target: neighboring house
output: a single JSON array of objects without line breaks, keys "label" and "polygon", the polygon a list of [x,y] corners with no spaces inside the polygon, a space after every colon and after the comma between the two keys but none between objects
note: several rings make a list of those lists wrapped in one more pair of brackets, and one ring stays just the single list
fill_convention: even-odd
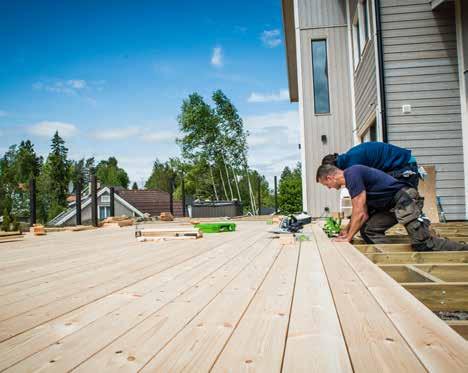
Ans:
[{"label": "neighboring house", "polygon": [[[114,200],[115,216],[125,215],[131,217],[142,217],[146,214],[153,216],[157,216],[162,212],[170,212],[169,193],[157,190],[126,190],[117,188],[114,195]],[[76,207],[74,201],[69,204],[69,209],[63,212],[50,221],[47,225],[58,226],[68,226],[76,224]],[[110,216],[110,190],[107,186],[98,191],[97,195],[98,203],[98,219],[102,220]],[[86,224],[91,222],[91,197],[88,195],[82,199],[82,223]],[[176,216],[182,216],[182,203],[174,201],[174,212]]]},{"label": "neighboring house", "polygon": [[[120,190],[116,193],[125,200],[131,204],[131,205],[145,213],[149,214],[152,216],[159,216],[161,212],[170,212],[170,196],[168,192],[152,189],[146,190]],[[173,200],[173,207],[174,215],[179,217],[182,216],[182,202]]]},{"label": "neighboring house", "polygon": [[468,197],[468,115],[467,111],[468,23],[468,1],[439,0],[282,0],[290,96],[291,102],[299,102],[304,209],[314,216],[322,215],[327,207],[331,210],[338,210],[337,193],[317,186],[315,182],[315,172],[323,156],[329,153],[346,151],[352,145],[365,141],[386,141],[402,147],[410,148],[420,164],[435,165],[437,172],[437,191],[448,220],[466,219]]}]

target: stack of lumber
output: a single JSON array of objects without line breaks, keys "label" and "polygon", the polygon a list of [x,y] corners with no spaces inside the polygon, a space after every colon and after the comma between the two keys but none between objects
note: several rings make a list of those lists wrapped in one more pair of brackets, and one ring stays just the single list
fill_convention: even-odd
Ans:
[{"label": "stack of lumber", "polygon": [[193,239],[197,239],[203,237],[203,234],[200,229],[188,227],[180,227],[176,228],[152,228],[142,229],[135,231],[135,235],[138,241],[144,242],[145,241],[159,241],[176,240]]},{"label": "stack of lumber", "polygon": [[82,231],[91,230],[95,229],[95,227],[90,225],[77,225],[79,226],[70,227],[72,228],[68,230],[70,230],[75,232]]},{"label": "stack of lumber", "polygon": [[0,232],[0,243],[5,242],[17,241],[18,240],[23,239],[23,237],[24,237],[20,231],[16,231],[12,232]]},{"label": "stack of lumber", "polygon": [[44,227],[45,232],[48,233],[64,232],[77,231],[82,231],[95,229],[96,228],[90,225],[79,225],[77,226],[55,227]]},{"label": "stack of lumber", "polygon": [[101,226],[104,227],[122,227],[129,226],[133,225],[133,220],[124,215],[120,216],[117,216],[109,217],[105,219],[101,222]]},{"label": "stack of lumber", "polygon": [[33,227],[30,228],[31,233],[32,233],[37,236],[40,235],[45,235],[46,233],[44,226],[40,224],[34,224]]},{"label": "stack of lumber", "polygon": [[174,216],[169,212],[161,212],[159,218],[160,220],[165,221],[172,221],[174,220]]}]

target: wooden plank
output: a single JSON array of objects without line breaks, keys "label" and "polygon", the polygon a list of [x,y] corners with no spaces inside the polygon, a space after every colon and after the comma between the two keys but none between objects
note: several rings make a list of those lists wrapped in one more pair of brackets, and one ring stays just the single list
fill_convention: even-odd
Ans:
[{"label": "wooden plank", "polygon": [[[39,370],[52,367],[57,371],[68,371],[76,367],[126,333],[130,333],[128,337],[137,335],[138,345],[137,349],[144,351],[144,346],[142,342],[146,336],[151,336],[165,324],[173,327],[175,322],[177,326],[176,332],[182,327],[207,304],[247,265],[262,251],[266,244],[265,245],[264,234],[255,236],[241,245],[237,252],[245,252],[245,255],[239,255],[232,258],[227,263],[216,268],[214,272],[205,272],[201,280],[194,284],[186,292],[186,281],[177,281],[139,298],[130,304],[121,308],[117,312],[113,312],[61,340],[59,344],[54,344],[13,366],[11,370]],[[166,334],[170,336],[170,330],[166,329]],[[168,307],[163,310],[164,305]],[[185,317],[181,317],[182,312]]]},{"label": "wooden plank", "polygon": [[50,322],[23,333],[0,344],[0,354],[3,358],[0,362],[0,370],[5,369],[38,351],[89,325],[104,316],[148,294],[159,297],[162,291],[168,293],[169,289],[184,291],[208,275],[212,271],[231,260],[235,256],[240,252],[229,245],[220,245],[194,258],[182,263],[126,288],[115,294],[110,295],[58,318]]},{"label": "wooden plank", "polygon": [[402,283],[401,285],[432,311],[468,311],[468,283]]},{"label": "wooden plank", "polygon": [[464,251],[456,252],[449,251],[447,252],[406,252],[384,253],[371,253],[365,254],[373,263],[380,264],[411,264],[418,263],[416,264],[431,263],[468,263],[468,252]]},{"label": "wooden plank", "polygon": [[423,270],[415,265],[408,264],[405,267],[421,276],[426,280],[422,282],[433,282],[440,283],[444,282],[439,278],[430,273],[427,272]]},{"label": "wooden plank", "polygon": [[468,341],[468,320],[446,320],[446,323],[454,330],[464,338]]},{"label": "wooden plank", "polygon": [[224,372],[229,371],[238,372],[243,371],[280,372],[282,364],[295,280],[298,262],[298,244],[284,248],[281,256],[271,270],[250,306],[212,368],[211,372]]},{"label": "wooden plank", "polygon": [[[468,264],[435,264],[431,265],[421,265],[415,266],[423,271],[444,281],[451,282],[468,282]],[[468,297],[468,293],[466,296]]]},{"label": "wooden plank", "polygon": [[364,253],[376,253],[399,252],[414,252],[410,244],[367,244],[363,245],[354,245],[358,250]]},{"label": "wooden plank", "polygon": [[[0,307],[0,321],[5,321],[26,312],[62,299],[81,293],[85,290],[98,287],[119,279],[123,279],[127,276],[149,268],[150,270],[154,263],[150,260],[155,254],[148,250],[147,252],[139,256],[133,257],[131,253],[128,253],[128,258],[119,262],[99,268],[93,268],[89,271],[85,271],[74,276],[64,279],[58,288],[55,283],[47,284],[34,288],[30,291],[26,290],[10,296],[5,296],[7,304]],[[177,255],[169,252],[166,257]]]},{"label": "wooden plank", "polygon": [[83,291],[71,297],[66,297],[40,307],[38,307],[28,312],[28,317],[26,318],[21,314],[6,321],[0,322],[0,341],[7,339],[66,313],[90,303],[110,294],[150,277],[179,263],[190,259],[209,249],[209,244],[207,241],[208,248],[203,244],[198,245],[190,251],[177,254],[171,257],[165,258],[157,256],[159,262],[153,263],[141,270],[129,273],[125,276],[116,279],[103,285]]},{"label": "wooden plank", "polygon": [[[317,225],[313,225],[312,230],[316,238],[322,260],[333,296],[353,368],[355,372],[402,371],[421,372],[426,371],[388,317],[363,283],[345,260],[336,250],[332,243]],[[358,252],[355,248],[349,245],[352,250]],[[373,266],[370,262],[366,261],[369,265]]]},{"label": "wooden plank", "polygon": [[[349,244],[345,243],[337,243],[333,245],[353,269],[394,325],[427,370],[431,372],[463,372],[468,370],[468,344],[427,308],[376,266],[366,260],[362,254]],[[420,286],[446,286],[449,284],[435,284],[427,283]]]},{"label": "wooden plank", "polygon": [[391,277],[396,281],[401,283],[403,282],[407,283],[418,282],[432,282],[431,280],[415,271],[412,270],[405,265],[381,265],[380,268]]},{"label": "wooden plank", "polygon": [[352,372],[352,369],[330,289],[320,256],[316,241],[302,241],[300,251],[300,257],[292,307],[282,372]]},{"label": "wooden plank", "polygon": [[[230,283],[211,303],[186,326],[164,347],[164,343],[171,338],[172,334],[158,333],[151,338],[150,343],[145,343],[145,351],[151,352],[145,357],[137,350],[137,360],[142,362],[148,361],[141,371],[178,372],[182,371],[203,372],[208,372],[227,341],[231,336],[244,314],[247,308],[271,269],[280,254],[278,241],[270,241],[269,246]],[[121,371],[123,367],[109,363],[96,365],[94,357],[88,364],[84,364],[81,370],[85,371],[101,367],[117,367]],[[141,367],[138,363],[133,365],[124,359],[120,359],[123,366],[130,372]],[[111,350],[107,357],[117,362]],[[123,350],[128,352],[128,347]]]},{"label": "wooden plank", "polygon": [[440,223],[439,216],[437,207],[436,194],[436,173],[435,166],[423,165],[423,166],[427,173],[427,175],[424,180],[421,181],[418,189],[421,196],[424,197],[424,212],[432,223]]}]

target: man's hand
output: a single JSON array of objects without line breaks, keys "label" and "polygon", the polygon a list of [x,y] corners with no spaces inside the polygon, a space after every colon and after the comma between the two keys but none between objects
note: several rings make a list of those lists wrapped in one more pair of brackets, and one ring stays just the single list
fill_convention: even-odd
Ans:
[{"label": "man's hand", "polygon": [[352,241],[345,235],[346,236],[341,236],[341,235],[337,237],[332,240],[334,242],[348,242]]},{"label": "man's hand", "polygon": [[348,232],[348,227],[350,226],[347,226],[341,230],[338,236],[339,237],[341,237],[342,238],[347,236]]}]

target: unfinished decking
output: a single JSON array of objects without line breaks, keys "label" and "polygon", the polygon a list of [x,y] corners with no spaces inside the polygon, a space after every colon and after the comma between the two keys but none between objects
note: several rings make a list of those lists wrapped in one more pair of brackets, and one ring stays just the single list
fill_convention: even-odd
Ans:
[{"label": "unfinished decking", "polygon": [[96,231],[55,233],[42,237],[27,237],[21,242],[1,243],[0,251],[0,371],[30,372],[40,370],[97,372],[110,371],[203,372],[207,371],[308,372],[468,372],[468,343],[408,292],[350,244],[332,244],[316,225],[310,228],[310,240],[286,245],[266,232],[271,227],[262,222],[240,222],[237,232],[207,235],[203,239],[160,243],[135,241],[132,228],[101,229]]}]

